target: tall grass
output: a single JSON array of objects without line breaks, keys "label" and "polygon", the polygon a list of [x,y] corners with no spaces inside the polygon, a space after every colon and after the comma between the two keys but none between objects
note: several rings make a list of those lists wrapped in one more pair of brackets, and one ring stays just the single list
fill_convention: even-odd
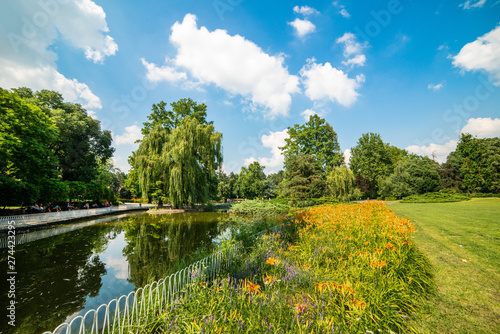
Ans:
[{"label": "tall grass", "polygon": [[201,282],[189,287],[194,291],[190,297],[183,299],[143,331],[154,333],[313,333],[347,332],[352,333],[408,332],[413,330],[405,320],[416,308],[419,300],[433,288],[428,261],[414,246],[411,237],[415,227],[406,219],[398,218],[379,201],[356,205],[321,206],[298,212],[295,216],[279,218],[282,231],[264,235],[254,245],[249,253],[240,257],[237,264],[230,273],[209,285]]}]

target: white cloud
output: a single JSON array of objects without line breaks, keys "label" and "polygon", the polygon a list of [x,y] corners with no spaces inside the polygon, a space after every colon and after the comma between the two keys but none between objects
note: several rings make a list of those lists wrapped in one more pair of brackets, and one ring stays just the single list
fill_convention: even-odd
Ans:
[{"label": "white cloud", "polygon": [[254,162],[259,161],[253,157],[249,157],[251,158],[245,158],[244,161],[243,165],[248,167],[248,166]]},{"label": "white cloud", "polygon": [[453,65],[467,71],[483,70],[489,73],[497,79],[496,85],[500,85],[500,25],[493,30],[478,38],[474,41],[465,45],[456,56],[453,57]]},{"label": "white cloud", "polygon": [[451,140],[446,143],[442,145],[432,143],[428,145],[421,146],[413,145],[406,147],[406,149],[408,152],[428,157],[432,159],[434,157],[438,163],[444,163],[448,155],[456,149],[457,144],[457,140]]},{"label": "white cloud", "polygon": [[342,62],[344,65],[353,67],[355,65],[360,66],[360,67],[365,65],[366,60],[366,56],[363,54],[359,54],[354,57]]},{"label": "white cloud", "polygon": [[362,44],[356,41],[356,37],[353,33],[346,32],[344,35],[336,40],[336,43],[340,44],[344,44],[344,48],[343,55],[347,60],[342,62],[344,65],[353,67],[355,65],[360,66],[364,66],[366,61],[366,55],[362,54],[363,50],[366,46],[366,43]]},{"label": "white cloud", "polygon": [[441,83],[435,85],[431,84],[428,85],[428,89],[435,91],[437,91],[441,90],[444,86],[446,82],[447,81],[444,81],[440,82]]},{"label": "white cloud", "polygon": [[344,156],[344,160],[346,165],[349,165],[351,156],[352,154],[351,155],[351,151],[350,149],[346,149],[343,154]]},{"label": "white cloud", "polygon": [[[184,72],[179,72],[173,67],[167,66],[167,65],[159,67],[152,63],[147,62],[144,58],[141,58],[141,61],[147,71],[146,76],[149,82],[155,83],[160,81],[175,82],[181,81],[187,79],[187,74]],[[168,63],[168,58],[165,62]]]},{"label": "white cloud", "polygon": [[459,5],[459,7],[463,7],[464,11],[465,9],[480,8],[485,4],[486,0],[477,0],[475,3],[474,1],[471,5],[471,0],[468,0],[464,3]]},{"label": "white cloud", "polygon": [[310,109],[306,109],[306,110],[301,113],[301,114],[304,118],[306,122],[309,121],[310,117],[313,115],[319,115],[319,113],[315,111]]},{"label": "white cloud", "polygon": [[108,35],[109,29],[105,20],[106,16],[102,8],[90,0],[64,1],[47,1],[28,0],[6,2],[6,7],[0,13],[0,51],[0,86],[7,88],[14,88],[20,86],[24,86],[37,90],[44,89],[59,90],[68,101],[81,103],[85,108],[101,108],[101,103],[98,97],[94,95],[86,84],[78,82],[77,79],[66,78],[63,74],[59,73],[56,65],[57,55],[52,46],[57,42],[61,41],[83,51],[87,59],[100,64],[107,56],[113,55],[117,52],[118,48],[112,37]]},{"label": "white cloud", "polygon": [[345,8],[343,8],[338,12],[345,18],[350,18],[351,15],[349,14]]},{"label": "white cloud", "polygon": [[439,50],[447,50],[450,48],[446,45],[441,45],[436,49]]},{"label": "white cloud", "polygon": [[141,129],[140,127],[134,124],[134,125],[126,127],[125,126],[125,131],[126,132],[121,135],[117,135],[114,140],[114,141],[116,145],[129,144],[133,144],[138,140],[142,138]]},{"label": "white cloud", "polygon": [[283,147],[286,143],[285,139],[289,138],[288,134],[287,129],[282,131],[270,132],[269,135],[264,135],[260,138],[263,146],[270,149],[272,157],[260,157],[257,159],[254,157],[246,158],[243,165],[247,166],[253,162],[258,161],[261,165],[265,166],[267,173],[275,171],[283,166],[284,158],[279,147]]},{"label": "white cloud", "polygon": [[113,258],[110,257],[106,258],[105,262],[108,267],[112,268],[116,271],[115,276],[116,279],[123,279],[125,280],[129,278],[129,267],[128,263],[125,259],[121,258]]},{"label": "white cloud", "polygon": [[101,100],[94,94],[86,84],[78,82],[76,79],[69,79],[57,71],[57,69],[51,64],[39,66],[27,64],[22,64],[6,59],[0,58],[0,86],[8,89],[26,86],[35,90],[48,89],[58,91],[63,95],[65,99],[74,102],[79,102],[86,108],[102,109]]},{"label": "white cloud", "polygon": [[318,14],[319,12],[315,9],[308,6],[304,6],[298,7],[300,6],[295,6],[292,10],[296,13],[305,15]]},{"label": "white cloud", "polygon": [[328,62],[324,64],[316,64],[313,60],[309,60],[309,63],[302,68],[300,72],[306,89],[306,95],[313,101],[325,99],[328,99],[333,102],[337,102],[344,106],[349,107],[356,101],[359,94],[356,90],[361,87],[365,80],[364,74],[359,75],[354,79],[348,77],[346,73],[333,67]]},{"label": "white cloud", "polygon": [[461,131],[461,133],[468,133],[479,138],[485,138],[500,137],[500,118],[494,118],[496,119],[488,118],[472,118],[467,121],[467,123]]},{"label": "white cloud", "polygon": [[[202,84],[213,84],[222,88],[232,95],[238,94],[244,97],[249,101],[264,108],[267,117],[272,118],[278,115],[288,115],[291,103],[291,94],[300,92],[298,76],[290,75],[284,63],[284,57],[280,55],[272,56],[264,52],[259,46],[239,35],[230,35],[224,30],[219,29],[211,32],[205,27],[198,28],[195,15],[187,14],[184,18],[182,23],[177,22],[173,25],[170,40],[177,50],[177,54],[173,61],[176,67],[176,72],[180,72],[179,68],[186,69],[192,77]],[[154,70],[154,64],[147,63]]]},{"label": "white cloud", "polygon": [[304,38],[309,34],[315,31],[316,27],[313,23],[306,19],[302,20],[297,18],[293,21],[287,23],[290,25],[295,29],[295,32],[299,38]]}]

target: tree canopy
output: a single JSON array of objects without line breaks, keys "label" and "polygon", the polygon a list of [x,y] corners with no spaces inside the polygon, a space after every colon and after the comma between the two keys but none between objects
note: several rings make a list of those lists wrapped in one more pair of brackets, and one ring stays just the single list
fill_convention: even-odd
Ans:
[{"label": "tree canopy", "polygon": [[153,105],[151,114],[148,118],[150,122],[145,122],[142,131],[144,136],[138,149],[133,156],[134,167],[137,171],[140,190],[144,196],[158,196],[161,202],[165,199],[169,199],[175,207],[181,207],[185,204],[192,205],[197,202],[207,202],[211,188],[215,188],[215,174],[222,163],[222,134],[216,131],[213,125],[206,121],[206,108],[204,104],[199,105],[190,99],[182,99],[171,104],[172,110],[166,110],[167,105],[164,101]]},{"label": "tree canopy", "polygon": [[286,158],[292,155],[311,155],[315,157],[323,169],[327,169],[340,166],[344,164],[344,158],[341,152],[337,137],[337,133],[333,130],[333,127],[322,118],[317,115],[312,115],[307,123],[300,125],[296,124],[288,129],[289,138],[286,139],[286,145],[280,148]]}]

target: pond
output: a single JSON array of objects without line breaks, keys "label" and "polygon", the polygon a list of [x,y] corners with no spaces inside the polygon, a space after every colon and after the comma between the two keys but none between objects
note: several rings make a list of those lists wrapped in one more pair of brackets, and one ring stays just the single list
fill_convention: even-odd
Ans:
[{"label": "pond", "polygon": [[7,248],[1,248],[0,269],[0,306],[1,312],[0,333],[40,333],[53,330],[58,325],[102,304],[155,280],[162,278],[184,267],[191,259],[205,251],[209,251],[228,230],[228,215],[224,213],[190,213],[167,215],[151,215],[142,213],[111,217],[52,228],[23,235],[15,249],[16,271],[16,327],[9,326],[5,320],[9,303],[7,278]]}]

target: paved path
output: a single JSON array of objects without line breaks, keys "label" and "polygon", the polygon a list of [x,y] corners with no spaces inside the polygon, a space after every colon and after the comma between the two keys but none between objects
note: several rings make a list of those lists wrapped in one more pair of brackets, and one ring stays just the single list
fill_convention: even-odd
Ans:
[{"label": "paved path", "polygon": [[107,215],[111,215],[131,211],[146,210],[154,205],[124,204],[115,207],[73,210],[69,211],[55,212],[12,216],[0,217],[0,232],[5,232],[9,229],[9,225],[15,225],[16,230],[23,230],[37,227],[41,227],[60,223]]}]

